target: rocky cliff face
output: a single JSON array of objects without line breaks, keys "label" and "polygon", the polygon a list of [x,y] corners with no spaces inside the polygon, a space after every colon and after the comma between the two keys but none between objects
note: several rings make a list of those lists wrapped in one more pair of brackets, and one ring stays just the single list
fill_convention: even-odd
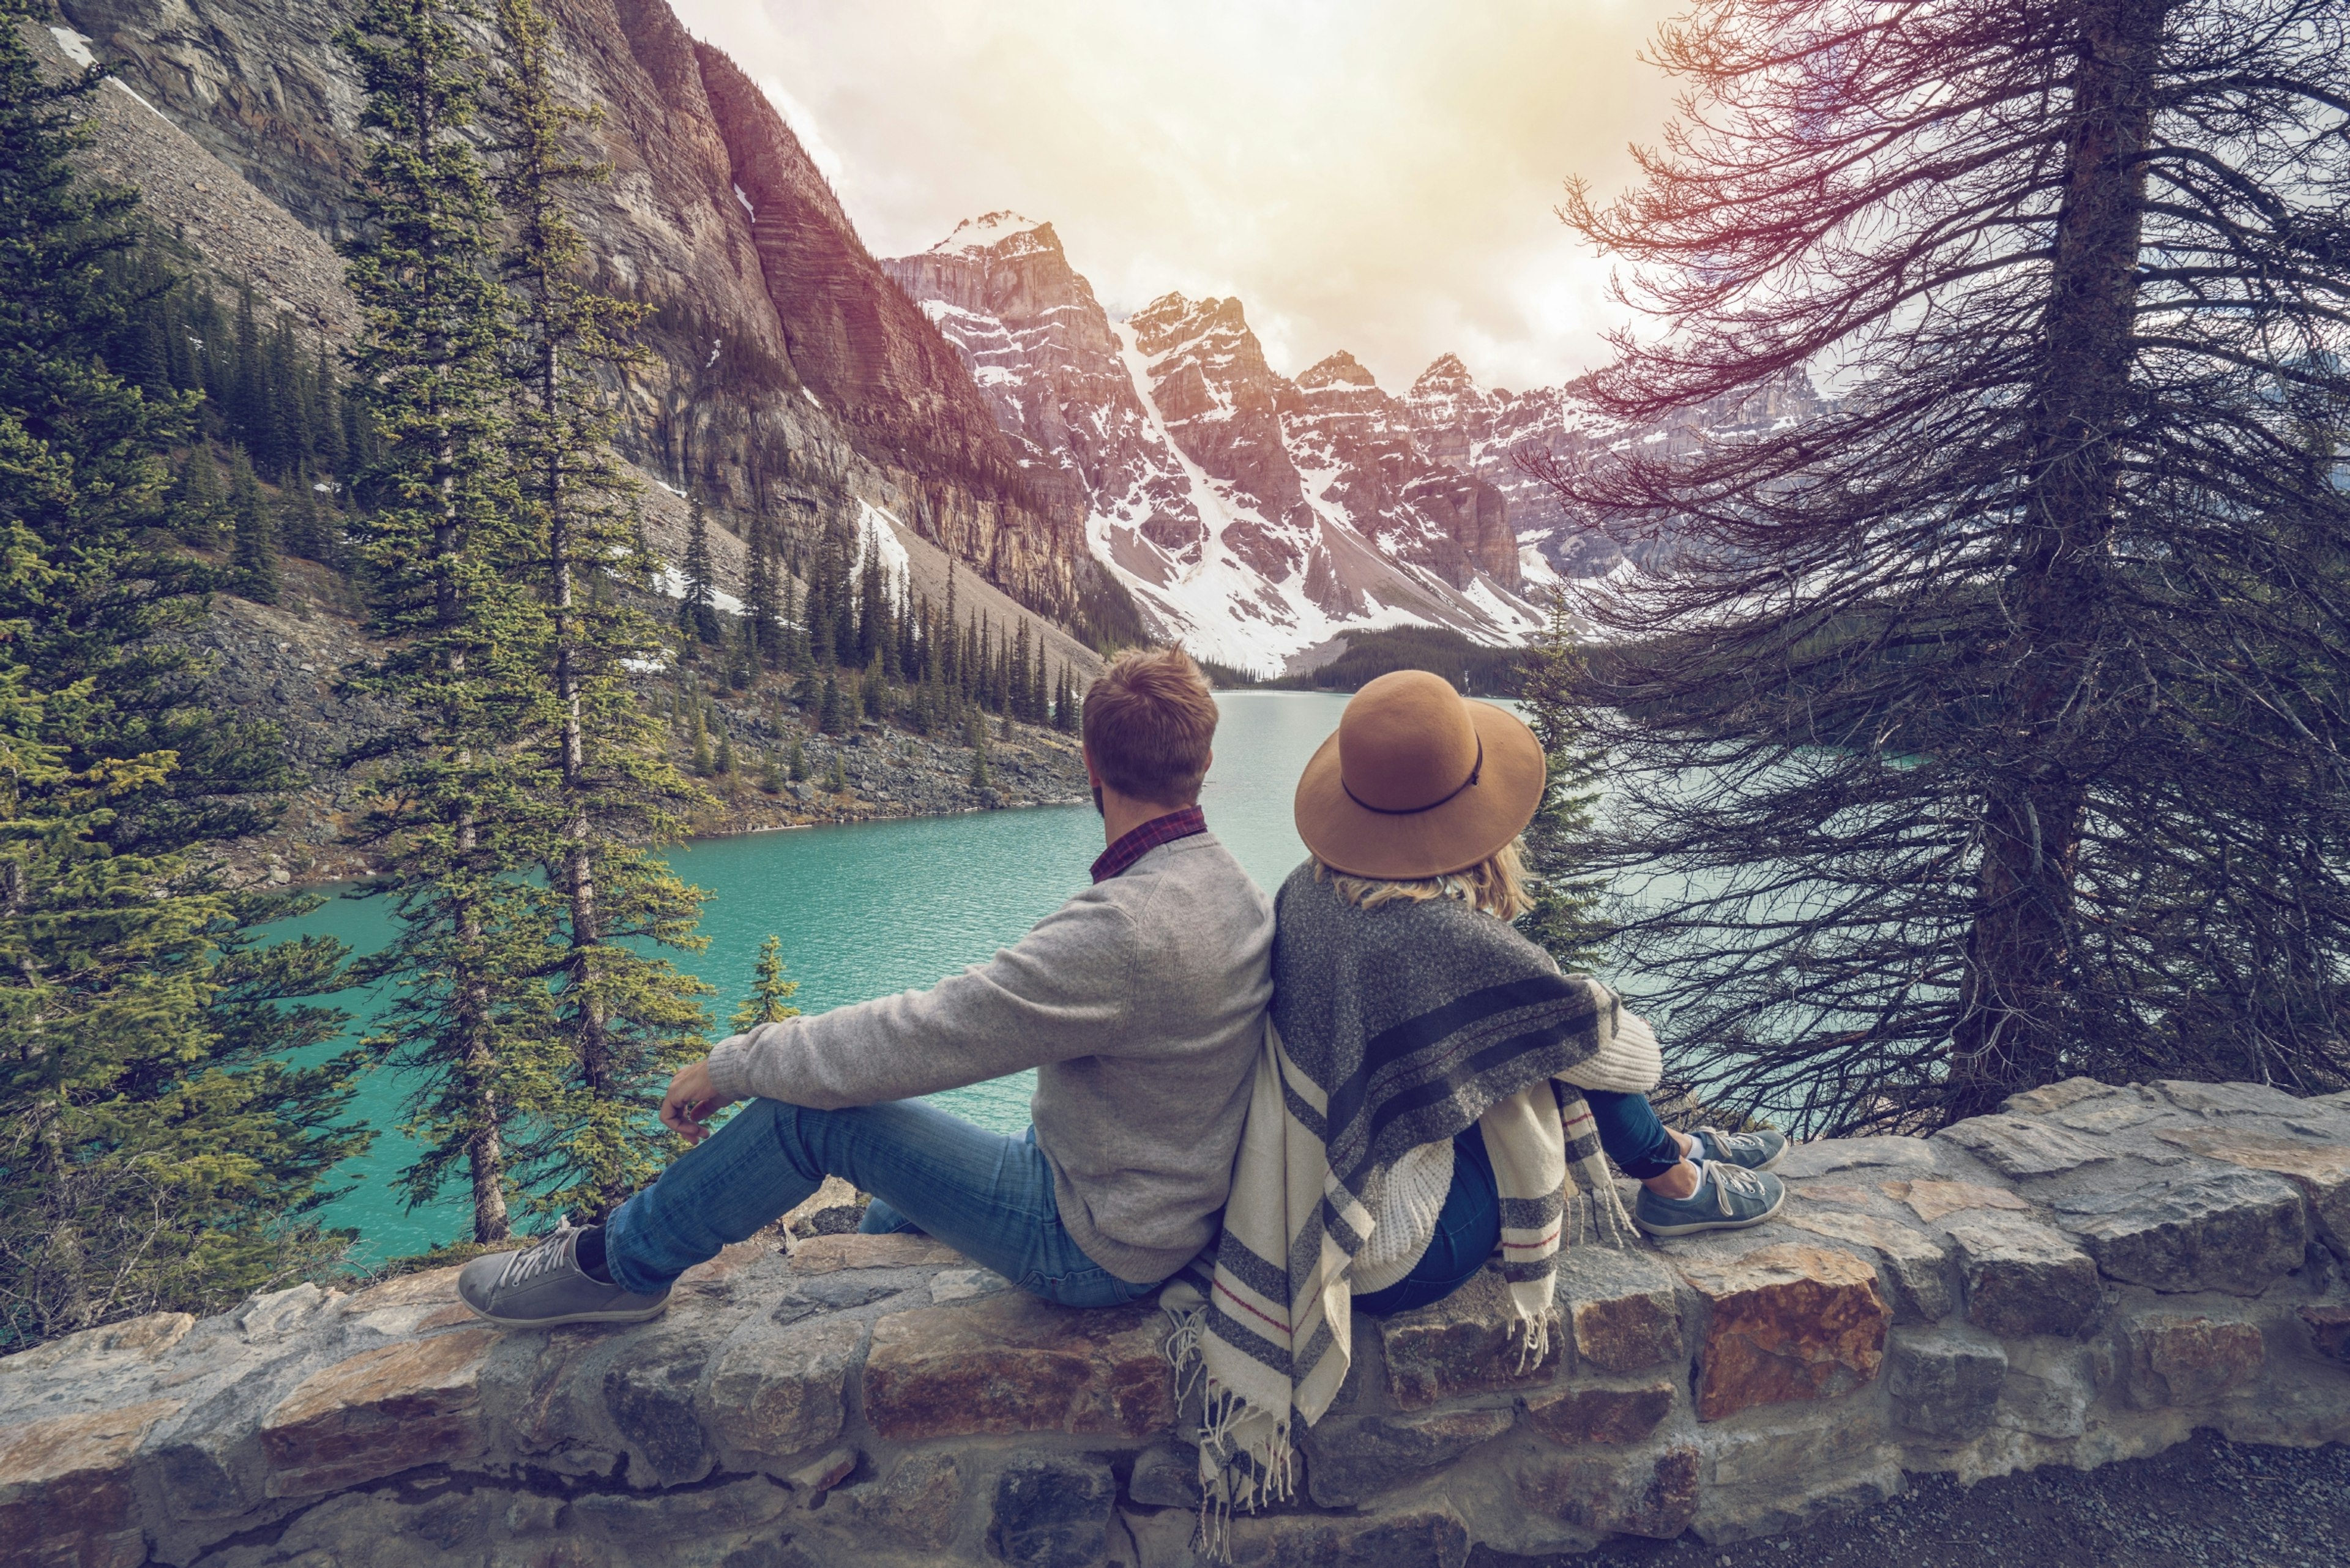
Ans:
[{"label": "rocky cliff face", "polygon": [[1490,644],[1518,640],[1539,621],[1539,611],[1518,597],[1520,566],[1501,492],[1417,452],[1407,410],[1343,354],[1292,382],[1271,369],[1237,299],[1191,300],[1170,294],[1114,325],[1050,227],[1002,212],[970,221],[931,250],[882,264],[957,348],[1003,430],[1027,448],[1031,472],[1052,468],[1084,499],[1093,549],[1128,586],[1160,630],[1224,661],[1263,670],[1349,629],[1410,621],[1452,627]]},{"label": "rocky cliff face", "polygon": [[[1066,616],[1098,584],[1074,491],[1026,472],[951,348],[883,275],[790,130],[730,59],[691,39],[663,0],[545,0],[560,36],[563,85],[572,100],[602,111],[586,151],[611,163],[612,179],[581,193],[579,223],[604,283],[658,306],[648,337],[655,361],[630,377],[622,443],[629,455],[677,486],[701,485],[721,508],[803,524],[857,515],[860,500],[886,507],[1032,606]],[[333,0],[63,0],[62,15],[141,98],[299,226],[328,241],[347,236],[356,216],[346,192],[364,155],[358,83],[332,40],[350,11]],[[186,236],[203,250],[207,228],[200,216]],[[122,176],[145,186],[150,171],[132,167]]]},{"label": "rocky cliff face", "polygon": [[1638,444],[1661,441],[1666,453],[1685,451],[1704,441],[1736,441],[1814,417],[1826,406],[1806,377],[1796,371],[1741,400],[1717,400],[1658,426],[1626,427],[1599,419],[1576,400],[1577,383],[1518,392],[1481,389],[1460,357],[1447,353],[1428,367],[1403,400],[1416,441],[1432,460],[1485,481],[1505,498],[1518,545],[1529,573],[1539,579],[1601,576],[1624,559],[1621,551],[1587,518],[1575,515],[1556,493],[1520,467],[1521,458],[1542,455],[1566,462]]}]

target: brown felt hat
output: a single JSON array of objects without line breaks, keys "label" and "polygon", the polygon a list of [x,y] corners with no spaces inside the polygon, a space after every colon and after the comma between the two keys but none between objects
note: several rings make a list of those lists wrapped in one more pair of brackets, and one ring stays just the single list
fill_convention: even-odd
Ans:
[{"label": "brown felt hat", "polygon": [[1317,857],[1336,871],[1382,880],[1417,879],[1446,875],[1474,867],[1506,846],[1525,827],[1541,803],[1546,784],[1546,758],[1532,731],[1513,714],[1492,703],[1463,700],[1447,680],[1431,673],[1404,670],[1379,677],[1362,687],[1347,704],[1337,730],[1307,763],[1295,794],[1295,819],[1300,836]]}]

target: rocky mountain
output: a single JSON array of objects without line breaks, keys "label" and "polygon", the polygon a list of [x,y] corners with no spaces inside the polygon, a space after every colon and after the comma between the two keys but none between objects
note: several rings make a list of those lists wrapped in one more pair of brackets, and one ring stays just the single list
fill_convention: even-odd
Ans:
[{"label": "rocky mountain", "polygon": [[1826,406],[1806,377],[1795,371],[1741,400],[1717,400],[1654,427],[1623,427],[1598,419],[1575,398],[1579,383],[1521,392],[1481,389],[1460,357],[1446,353],[1423,371],[1403,400],[1415,441],[1431,460],[1482,480],[1503,494],[1525,567],[1536,578],[1596,576],[1615,568],[1624,556],[1588,519],[1574,516],[1555,493],[1521,467],[1523,460],[1538,454],[1564,462],[1659,441],[1670,453],[1708,441],[1734,441],[1814,417]]},{"label": "rocky mountain", "polygon": [[[1081,497],[1050,469],[1030,472],[949,343],[884,275],[791,129],[732,60],[688,35],[664,0],[542,0],[558,32],[564,84],[574,101],[601,111],[583,151],[610,162],[612,179],[583,193],[580,223],[603,283],[657,306],[648,337],[654,360],[629,378],[623,445],[629,456],[676,489],[701,486],[724,521],[763,514],[798,526],[858,519],[863,503],[883,509],[1027,605],[1060,618],[1131,622],[1131,609],[1088,552]],[[356,76],[332,41],[352,7],[330,0],[60,0],[68,40],[112,67],[140,104],[234,175],[241,191],[325,243],[347,236],[356,218],[347,190],[364,155]],[[200,198],[178,215],[183,237],[211,256],[211,204]],[[156,202],[175,176],[142,164],[120,171]]]},{"label": "rocky mountain", "polygon": [[1092,548],[1127,587],[1157,629],[1228,664],[1267,670],[1354,630],[1410,622],[1454,628],[1489,645],[1519,640],[1541,620],[1541,610],[1520,596],[1521,572],[1503,493],[1473,474],[1428,459],[1416,442],[1406,405],[1384,393],[1349,356],[1336,355],[1293,381],[1271,369],[1237,299],[1191,300],[1173,293],[1114,323],[1050,226],[1001,212],[969,221],[931,250],[882,264],[959,350],[1005,431],[1025,445],[1031,470],[1056,472],[1085,502]]}]

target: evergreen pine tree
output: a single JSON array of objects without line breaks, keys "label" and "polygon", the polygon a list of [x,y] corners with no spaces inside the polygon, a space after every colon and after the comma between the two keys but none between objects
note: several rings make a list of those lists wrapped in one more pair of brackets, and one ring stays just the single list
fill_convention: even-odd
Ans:
[{"label": "evergreen pine tree", "polygon": [[763,520],[755,524],[748,544],[743,613],[754,667],[767,670],[785,668],[789,659],[785,625],[789,607],[783,601],[786,592],[774,549],[772,526]]},{"label": "evergreen pine tree", "polygon": [[987,740],[986,726],[980,713],[975,710],[967,718],[966,742],[972,753],[972,769],[969,777],[969,786],[975,790],[983,790],[991,786],[987,763]]},{"label": "evergreen pine tree", "polygon": [[503,353],[511,344],[494,267],[494,205],[471,135],[478,85],[455,8],[441,0],[362,0],[338,41],[359,68],[370,146],[355,192],[363,221],[350,249],[349,280],[364,314],[351,400],[364,402],[379,448],[367,480],[378,504],[358,524],[378,625],[393,649],[353,686],[395,701],[411,718],[369,784],[374,805],[361,830],[387,866],[397,928],[390,944],[356,967],[361,978],[400,985],[370,1042],[412,1078],[409,1126],[421,1148],[399,1181],[411,1203],[427,1202],[454,1179],[470,1190],[473,1240],[487,1244],[507,1238],[514,1159],[562,1109],[569,1077],[546,974],[558,921],[554,891],[522,875],[560,854],[561,812],[547,804],[554,775],[538,741],[556,714],[543,661],[550,630],[537,591],[543,550],[514,485]]},{"label": "evergreen pine tree", "polygon": [[829,735],[842,734],[848,725],[842,692],[836,674],[828,672],[824,676],[817,723],[819,732]]},{"label": "evergreen pine tree", "polygon": [[318,345],[310,380],[313,397],[310,422],[316,462],[321,472],[339,477],[347,473],[345,420],[338,379],[323,337]]},{"label": "evergreen pine tree", "polygon": [[691,769],[697,776],[707,777],[713,774],[715,763],[709,739],[704,709],[697,700],[691,714],[691,729],[692,755]]},{"label": "evergreen pine tree", "polygon": [[250,460],[241,449],[233,452],[230,499],[233,535],[233,559],[237,592],[255,603],[276,605],[283,587],[276,528],[272,511],[262,493]]},{"label": "evergreen pine tree", "polygon": [[735,773],[735,761],[731,738],[731,731],[722,727],[719,732],[719,741],[715,763],[715,772],[732,785]]},{"label": "evergreen pine tree", "polygon": [[[555,998],[557,1026],[570,1051],[569,1086],[527,1155],[536,1210],[596,1220],[652,1176],[675,1143],[650,1115],[668,1076],[700,1047],[708,991],[659,950],[698,952],[707,944],[695,929],[703,898],[653,852],[681,834],[681,814],[700,798],[666,758],[657,718],[645,711],[627,667],[660,650],[660,628],[608,590],[617,571],[642,583],[652,576],[635,508],[637,493],[608,450],[615,417],[596,372],[624,369],[643,358],[623,341],[643,312],[578,282],[583,245],[569,209],[578,189],[609,173],[567,152],[566,132],[594,119],[555,98],[552,27],[530,0],[497,0],[498,63],[487,101],[498,159],[499,193],[514,225],[502,267],[518,328],[508,364],[514,406],[515,486],[543,549],[542,596],[552,621],[546,671],[558,711],[546,732],[562,831],[547,879],[560,898],[563,953]],[[732,742],[723,741],[717,766],[733,774]]]},{"label": "evergreen pine tree", "polygon": [[25,25],[51,20],[47,5],[0,0],[0,1347],[9,1349],[151,1310],[213,1311],[331,1263],[347,1242],[302,1220],[337,1161],[367,1143],[364,1130],[336,1125],[348,1111],[352,1057],[289,1069],[272,1059],[331,1039],[341,1015],[286,1002],[333,987],[343,949],[330,940],[260,947],[253,929],[300,903],[225,890],[197,847],[266,823],[255,796],[287,780],[275,733],[225,720],[203,706],[200,668],[177,649],[198,616],[205,572],[151,542],[165,470],[156,453],[193,437],[193,400],[135,389],[103,367],[121,311],[106,291],[107,261],[130,246],[129,192],[86,183],[73,167],[101,70],[50,81],[24,39]]},{"label": "evergreen pine tree", "polygon": [[265,431],[269,413],[266,383],[266,370],[250,282],[240,286],[229,381],[229,400],[226,413],[234,441],[249,449],[258,435]]},{"label": "evergreen pine tree", "polygon": [[764,755],[759,776],[759,786],[763,793],[772,796],[780,794],[785,782],[784,772],[773,752]]},{"label": "evergreen pine tree", "polygon": [[191,447],[165,504],[165,518],[172,532],[186,543],[202,546],[216,544],[225,530],[228,513],[226,494],[208,442],[199,439]]},{"label": "evergreen pine tree", "polygon": [[889,634],[886,584],[880,563],[877,522],[868,521],[859,537],[856,597],[858,606],[856,662],[861,669],[879,656]]},{"label": "evergreen pine tree", "polygon": [[810,777],[802,739],[795,734],[792,742],[788,762],[789,779],[795,783],[804,783]]},{"label": "evergreen pine tree", "polygon": [[698,488],[690,495],[687,540],[679,568],[683,591],[677,614],[680,630],[691,642],[715,647],[723,636],[715,605],[715,588],[709,544],[705,509]]},{"label": "evergreen pine tree", "polygon": [[1611,927],[1603,910],[1609,878],[1585,869],[1585,858],[1596,821],[1606,753],[1591,736],[1579,695],[1589,671],[1563,597],[1554,601],[1547,633],[1528,651],[1522,691],[1528,720],[1547,757],[1547,787],[1542,803],[1523,836],[1526,863],[1534,882],[1534,906],[1518,923],[1526,935],[1544,948],[1568,971],[1591,971],[1601,962]]},{"label": "evergreen pine tree", "polygon": [[845,770],[845,764],[841,753],[835,751],[827,787],[830,793],[836,795],[847,794],[849,787]]},{"label": "evergreen pine tree", "polygon": [[785,964],[780,956],[780,939],[772,932],[764,938],[755,962],[752,992],[730,1017],[730,1024],[736,1033],[799,1015],[799,1010],[788,1003],[798,989],[798,982],[784,979]]}]

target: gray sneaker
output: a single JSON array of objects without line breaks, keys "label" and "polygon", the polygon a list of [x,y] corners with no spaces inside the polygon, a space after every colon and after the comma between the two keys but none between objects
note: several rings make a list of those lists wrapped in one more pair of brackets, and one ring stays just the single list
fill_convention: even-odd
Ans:
[{"label": "gray sneaker", "polygon": [[1674,1237],[1717,1230],[1740,1230],[1761,1224],[1775,1214],[1784,1200],[1785,1188],[1777,1177],[1710,1160],[1700,1167],[1700,1184],[1691,1198],[1671,1199],[1644,1187],[1636,1203],[1633,1217],[1639,1229],[1654,1237]]},{"label": "gray sneaker", "polygon": [[1699,1128],[1691,1134],[1700,1145],[1699,1152],[1705,1159],[1721,1161],[1752,1170],[1769,1170],[1778,1164],[1789,1144],[1784,1135],[1775,1129],[1762,1128],[1745,1132],[1729,1133],[1711,1128]]},{"label": "gray sneaker", "polygon": [[657,1296],[636,1294],[619,1285],[597,1281],[578,1266],[574,1254],[577,1231],[567,1224],[524,1251],[482,1255],[465,1265],[457,1282],[461,1297],[474,1313],[505,1328],[534,1328],[581,1323],[637,1323],[650,1319],[664,1311],[670,1293],[666,1288]]}]

